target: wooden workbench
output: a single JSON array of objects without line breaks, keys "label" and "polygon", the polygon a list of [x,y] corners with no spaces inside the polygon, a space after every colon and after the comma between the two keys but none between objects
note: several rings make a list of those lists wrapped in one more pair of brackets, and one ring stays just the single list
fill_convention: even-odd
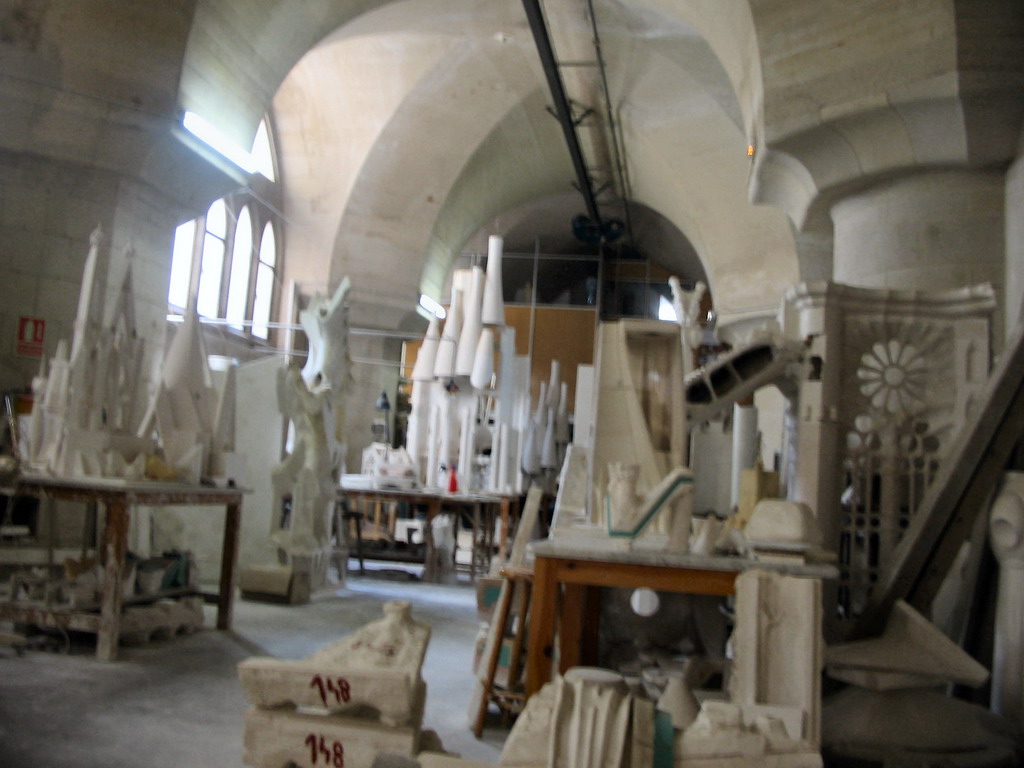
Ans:
[{"label": "wooden workbench", "polygon": [[584,544],[546,540],[532,544],[534,556],[531,614],[527,641],[526,698],[538,691],[552,677],[556,629],[558,637],[558,672],[563,673],[573,666],[596,663],[600,588],[641,588],[704,595],[728,596],[734,593],[734,581],[742,571],[754,568],[813,578],[836,578],[838,569],[828,564],[801,565],[761,561],[729,556],[703,556],[654,550],[625,549],[622,544],[598,537]]},{"label": "wooden workbench", "polygon": [[22,476],[11,486],[0,490],[5,495],[65,500],[90,505],[103,504],[105,517],[98,558],[103,568],[102,595],[99,612],[22,604],[15,602],[0,603],[0,619],[40,626],[58,627],[97,634],[97,659],[116,660],[123,603],[122,585],[128,537],[131,507],[140,505],[157,507],[173,505],[192,506],[223,505],[225,509],[219,588],[216,593],[205,593],[197,589],[180,589],[153,595],[148,600],[197,594],[217,606],[216,627],[224,631],[231,628],[241,510],[242,489],[98,478],[56,478],[41,476]]},{"label": "wooden workbench", "polygon": [[426,510],[424,537],[426,555],[425,559],[424,582],[436,581],[433,553],[433,540],[431,535],[431,524],[435,517],[447,509],[468,507],[472,509],[474,528],[474,551],[471,555],[471,577],[476,577],[478,571],[486,573],[489,556],[481,559],[477,550],[483,548],[490,549],[495,521],[500,518],[501,524],[498,546],[498,555],[504,559],[507,550],[510,527],[514,524],[518,506],[518,498],[512,495],[471,492],[459,492],[451,493],[429,488],[411,489],[373,488],[351,485],[343,482],[338,492],[340,498],[365,501],[398,502],[424,506]]}]

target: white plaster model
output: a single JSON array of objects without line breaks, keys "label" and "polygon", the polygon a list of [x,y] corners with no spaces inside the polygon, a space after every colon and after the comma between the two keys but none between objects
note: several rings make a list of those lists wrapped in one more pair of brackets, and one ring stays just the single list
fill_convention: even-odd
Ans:
[{"label": "white plaster model", "polygon": [[463,310],[463,319],[457,343],[454,370],[455,375],[461,377],[469,377],[472,372],[476,353],[482,328],[481,317],[481,304],[483,297],[485,274],[481,266],[474,266],[470,272],[469,293],[464,297]]},{"label": "white plaster model", "polygon": [[876,638],[828,646],[825,657],[828,674],[832,677],[868,689],[881,691],[917,687],[931,687],[951,683],[978,687],[988,679],[988,670],[969,655],[908,604],[902,600],[895,602],[882,635]]},{"label": "white plaster model", "polygon": [[325,583],[331,544],[331,511],[334,499],[334,485],[332,479],[332,459],[326,432],[324,414],[326,394],[309,390],[297,366],[288,366],[278,371],[278,401],[281,412],[294,425],[294,441],[292,451],[272,471],[271,480],[274,491],[274,510],[281,511],[285,497],[290,497],[291,512],[286,527],[282,519],[277,517],[271,539],[285,554],[288,563],[293,569],[309,574],[311,588],[315,589]]},{"label": "white plaster model", "polygon": [[738,576],[736,584],[735,627],[732,641],[734,660],[730,683],[731,702],[741,707],[766,705],[794,709],[798,712],[799,731],[790,737],[816,751],[820,743],[821,680],[824,646],[822,633],[821,580],[785,575],[766,571],[748,570]]},{"label": "white plaster model", "polygon": [[422,678],[422,665],[430,635],[430,628],[413,620],[409,602],[391,601],[384,605],[384,617],[366,625],[347,637],[326,646],[305,659],[292,661],[261,657],[249,658],[238,665],[238,676],[248,701],[258,707],[271,708],[287,705],[313,710],[325,710],[332,713],[357,713],[370,707],[386,726],[420,726],[427,686]]},{"label": "white plaster model", "polygon": [[70,350],[62,340],[46,374],[45,363],[31,385],[39,407],[34,408],[20,456],[29,468],[65,476],[86,476],[143,477],[146,456],[155,453],[155,442],[149,435],[137,436],[141,420],[137,405],[145,346],[136,329],[132,268],[134,251],[128,250],[126,270],[115,302],[106,315],[107,280],[109,268],[109,246],[99,227],[90,236],[90,249],[86,259]]},{"label": "white plaster model", "polygon": [[682,731],[692,724],[699,714],[700,704],[690,688],[682,671],[678,671],[668,675],[667,683],[663,692],[657,702],[657,709],[670,715],[674,729]]},{"label": "white plaster model", "polygon": [[1007,472],[1001,489],[992,506],[989,523],[990,542],[1000,566],[996,611],[992,677],[992,709],[1024,727],[1024,472]]},{"label": "white plaster model", "polygon": [[488,238],[488,254],[486,268],[486,280],[482,305],[481,318],[484,326],[505,326],[502,273],[503,238],[493,235]]},{"label": "white plaster model", "polygon": [[669,280],[673,306],[680,329],[683,372],[684,377],[690,373],[695,367],[695,351],[700,342],[702,331],[698,324],[701,303],[707,289],[705,283],[698,281],[691,292],[684,291],[677,277],[672,275]]}]

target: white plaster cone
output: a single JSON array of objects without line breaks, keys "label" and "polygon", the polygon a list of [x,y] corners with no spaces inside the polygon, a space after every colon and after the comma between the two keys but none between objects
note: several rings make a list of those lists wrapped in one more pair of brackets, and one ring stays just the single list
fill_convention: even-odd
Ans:
[{"label": "white plaster cone", "polygon": [[665,690],[659,698],[657,704],[657,709],[670,715],[674,729],[685,730],[696,718],[700,710],[700,704],[687,684],[683,674],[674,674],[669,676]]},{"label": "white plaster cone", "polygon": [[456,354],[456,346],[461,330],[461,317],[462,291],[455,287],[452,292],[452,300],[439,344],[435,360],[434,375],[438,378],[446,379],[453,377]]},{"label": "white plaster cone", "polygon": [[505,322],[503,296],[502,273],[503,240],[500,236],[491,235],[488,241],[488,255],[486,269],[486,279],[484,288],[481,318],[484,326],[503,326]]},{"label": "white plaster cone", "polygon": [[472,373],[477,346],[481,330],[481,304],[485,278],[483,269],[478,266],[474,266],[471,273],[469,293],[464,297],[463,306],[463,319],[457,347],[455,365],[455,376],[469,377]]},{"label": "white plaster cone", "polygon": [[559,398],[561,393],[560,380],[560,362],[557,360],[551,360],[550,377],[547,390],[546,399],[542,398],[542,402],[550,408],[557,411],[559,404]]},{"label": "white plaster cone", "polygon": [[434,378],[434,371],[440,339],[438,317],[434,314],[429,323],[428,328],[420,347],[413,369],[411,377],[413,381],[428,381]]},{"label": "white plaster cone", "polygon": [[555,438],[555,423],[556,419],[554,410],[548,407],[547,419],[540,451],[540,466],[545,469],[555,469],[559,467],[558,458],[558,453]]},{"label": "white plaster cone", "polygon": [[485,327],[481,330],[477,346],[470,381],[471,385],[478,390],[484,390],[490,387],[494,371],[494,332],[492,327]]}]

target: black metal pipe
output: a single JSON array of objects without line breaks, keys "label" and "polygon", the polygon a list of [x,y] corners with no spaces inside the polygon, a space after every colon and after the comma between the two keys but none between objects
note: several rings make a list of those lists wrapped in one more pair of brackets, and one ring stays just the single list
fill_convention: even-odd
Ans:
[{"label": "black metal pipe", "polygon": [[523,4],[552,97],[557,118],[562,128],[577,178],[579,189],[584,198],[588,215],[599,231],[603,231],[603,224],[590,178],[576,131],[576,127],[550,39],[539,0],[523,0]]}]

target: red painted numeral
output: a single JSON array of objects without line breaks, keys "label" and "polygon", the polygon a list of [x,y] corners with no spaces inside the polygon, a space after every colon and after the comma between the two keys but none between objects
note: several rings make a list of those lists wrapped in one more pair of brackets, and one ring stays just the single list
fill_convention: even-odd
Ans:
[{"label": "red painted numeral", "polygon": [[[330,706],[331,703],[346,703],[350,701],[351,695],[350,683],[345,678],[325,678],[318,674],[311,679],[310,687],[317,687],[321,699],[325,707]],[[333,702],[331,702],[328,694],[332,694]]]},{"label": "red painted numeral", "polygon": [[312,766],[323,765],[338,768],[344,768],[344,746],[337,740],[330,742],[330,747],[323,735],[318,736],[310,732],[303,743],[310,749],[310,762]]}]

